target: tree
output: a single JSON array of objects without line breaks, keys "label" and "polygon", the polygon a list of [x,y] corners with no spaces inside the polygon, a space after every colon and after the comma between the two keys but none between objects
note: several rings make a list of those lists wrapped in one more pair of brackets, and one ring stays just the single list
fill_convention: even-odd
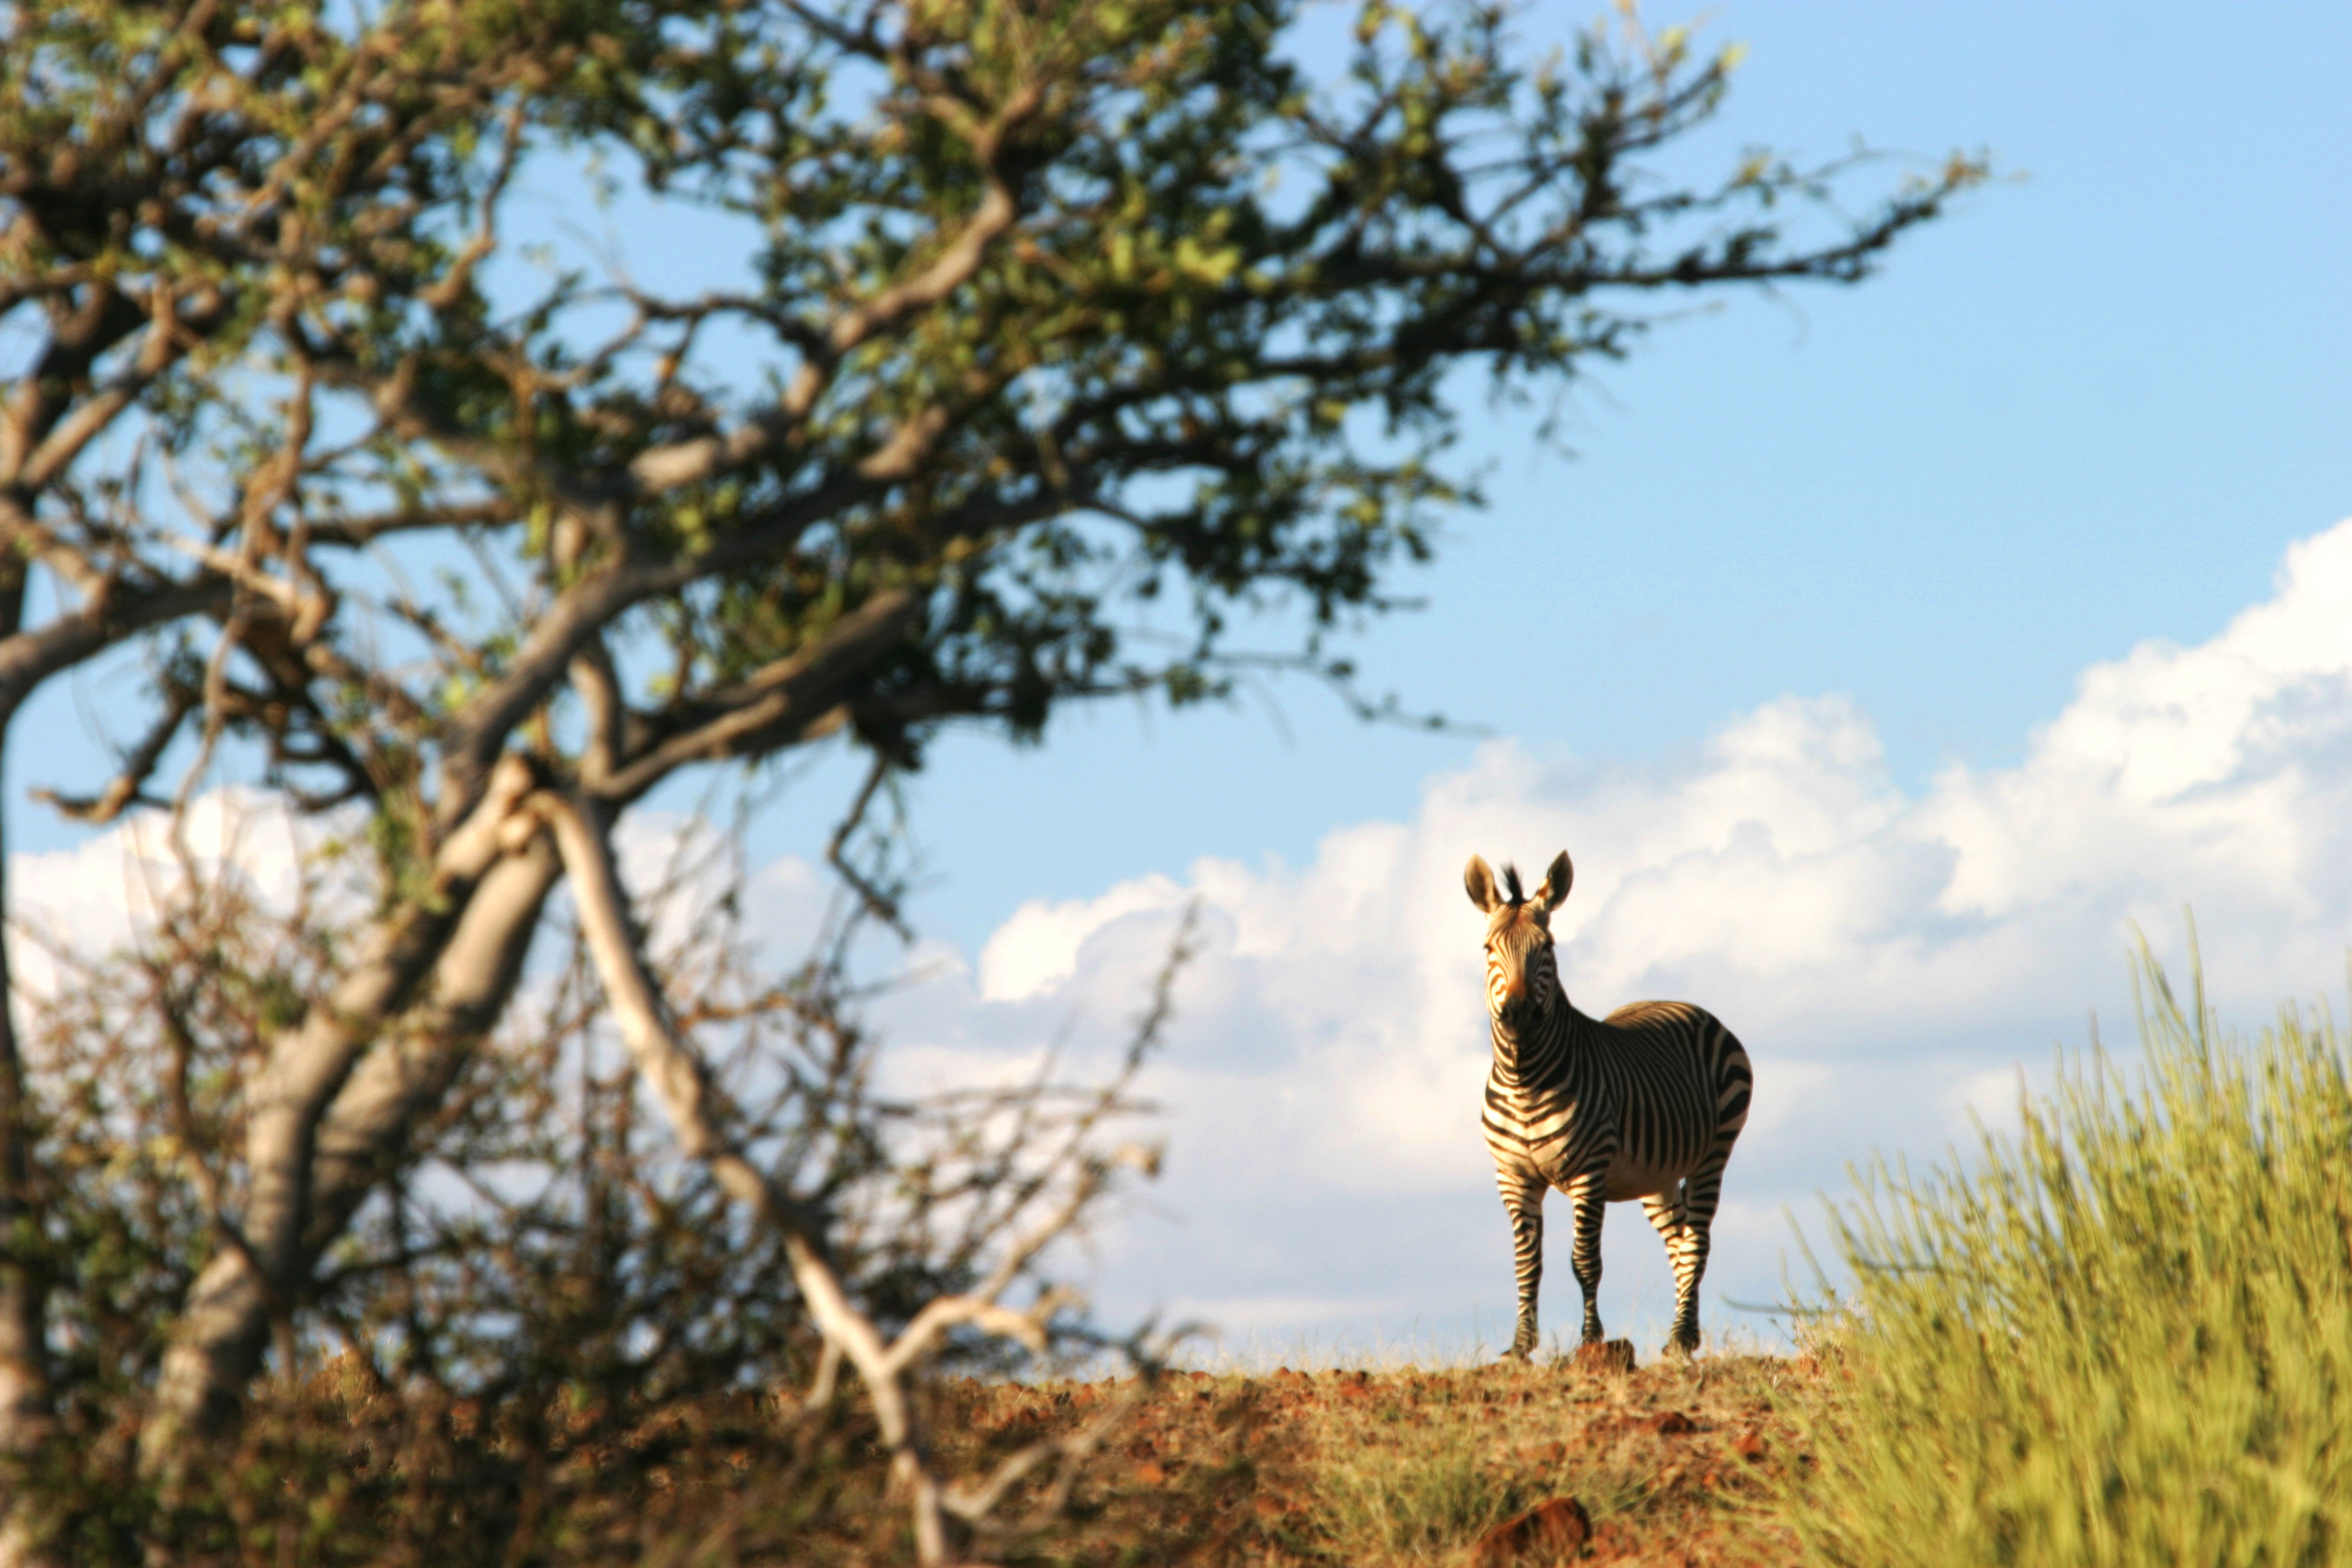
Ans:
[{"label": "tree", "polygon": [[[373,889],[297,997],[256,1017],[234,1154],[238,1198],[173,1311],[139,1446],[149,1474],[169,1474],[233,1425],[274,1331],[320,1309],[320,1262],[403,1167],[511,1005],[558,883],[570,879],[609,995],[684,1143],[820,1258],[826,1219],[751,1166],[707,1110],[708,1071],[660,994],[613,867],[614,825],[684,772],[837,741],[887,776],[957,723],[1034,740],[1061,703],[1119,692],[1212,699],[1250,657],[1234,629],[1276,625],[1298,639],[1280,661],[1347,681],[1332,629],[1387,605],[1396,567],[1426,555],[1428,520],[1475,493],[1447,464],[1456,369],[1482,369],[1495,396],[1526,396],[1633,346],[1644,295],[1803,279],[1852,282],[1981,171],[1958,158],[1847,222],[1828,203],[1849,174],[1753,154],[1712,187],[1656,181],[1643,166],[1718,110],[1731,60],[1696,57],[1681,33],[1580,36],[1564,59],[1528,62],[1500,9],[1362,6],[1344,80],[1319,82],[1285,56],[1297,0],[653,0],[331,7],[34,0],[0,9],[0,312],[16,356],[0,437],[0,732],[44,679],[111,652],[139,651],[144,708],[118,775],[51,798],[86,821],[175,808],[232,773],[300,812],[357,814]],[[0,1020],[0,1450],[27,1451],[58,1396],[47,1317],[57,1254],[32,1158],[52,1106]],[[682,294],[614,272],[532,270],[519,191],[585,168],[640,213],[689,209],[732,222],[751,258],[740,288]]]}]

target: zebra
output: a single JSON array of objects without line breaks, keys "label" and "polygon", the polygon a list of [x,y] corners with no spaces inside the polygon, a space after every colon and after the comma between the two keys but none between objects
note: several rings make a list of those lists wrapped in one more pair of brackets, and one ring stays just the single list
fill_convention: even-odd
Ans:
[{"label": "zebra", "polygon": [[1572,1268],[1583,1297],[1582,1340],[1589,1344],[1603,1338],[1597,1303],[1604,1204],[1639,1198],[1667,1249],[1676,1280],[1676,1310],[1668,1348],[1687,1354],[1699,1342],[1697,1299],[1725,1164],[1747,1118],[1753,1079],[1749,1058],[1737,1039],[1709,1013],[1679,1002],[1636,1002],[1598,1021],[1570,1005],[1559,981],[1549,918],[1570,890],[1573,865],[1562,850],[1530,900],[1523,893],[1517,868],[1505,865],[1500,892],[1486,861],[1473,855],[1465,879],[1471,900],[1489,917],[1485,942],[1493,1063],[1486,1084],[1482,1124],[1513,1232],[1518,1317],[1510,1358],[1526,1360],[1537,1343],[1544,1196],[1550,1186],[1566,1193],[1575,1210]]}]

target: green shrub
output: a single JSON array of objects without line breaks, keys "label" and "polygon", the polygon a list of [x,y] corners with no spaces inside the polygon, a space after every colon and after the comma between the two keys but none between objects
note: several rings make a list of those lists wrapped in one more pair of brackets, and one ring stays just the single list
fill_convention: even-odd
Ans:
[{"label": "green shrub", "polygon": [[2053,1097],[2021,1096],[2022,1127],[2014,1137],[1985,1135],[1974,1172],[1926,1176],[1876,1164],[1860,1202],[1838,1216],[1838,1242],[1858,1284],[1820,1336],[1830,1395],[1810,1416],[1814,1464],[1788,1494],[1791,1523],[1813,1560],[1838,1564],[2321,1564],[2352,1560],[2352,1088],[2339,1030],[2291,1007],[2252,1046],[2219,1031],[2204,1001],[2201,975],[2185,1009],[2144,949],[2137,969],[2146,1061],[2128,1090],[2103,1056],[2063,1064]]}]

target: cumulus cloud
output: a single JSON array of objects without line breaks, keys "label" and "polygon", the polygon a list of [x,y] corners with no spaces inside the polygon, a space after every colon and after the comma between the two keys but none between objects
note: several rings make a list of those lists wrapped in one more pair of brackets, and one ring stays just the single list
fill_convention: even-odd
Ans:
[{"label": "cumulus cloud", "polygon": [[[1104,1242],[1103,1284],[1112,1301],[1202,1313],[1245,1335],[1494,1337],[1507,1329],[1508,1243],[1475,1121],[1486,1056],[1475,917],[1459,886],[1472,850],[1539,868],[1561,846],[1577,858],[1575,891],[1555,919],[1565,983],[1588,1012],[1653,995],[1697,1000],[1739,1032],[1759,1063],[1756,1112],[1732,1167],[1707,1306],[1713,1323],[1731,1321],[1719,1299],[1777,1293],[1790,1204],[1806,1212],[1873,1148],[1931,1160],[2013,1102],[2020,1064],[2037,1077],[2099,1006],[2111,1045],[2130,1036],[2124,957],[2137,927],[2178,957],[2183,905],[2194,905],[2223,1011],[2246,1025],[2341,975],[2352,911],[2352,521],[2291,550],[2270,597],[2195,647],[2152,642],[2084,673],[2073,700],[2007,769],[1953,769],[1916,792],[1892,780],[1869,720],[1843,697],[1785,698],[1730,721],[1692,758],[1645,766],[1540,756],[1504,741],[1428,784],[1413,820],[1337,828],[1306,867],[1202,860],[1182,879],[1141,878],[1084,900],[1024,905],[985,944],[976,970],[908,1000],[899,1034],[927,1040],[926,1070],[983,1058],[1060,1015],[1114,1021],[1129,1010],[1186,906],[1198,905],[1203,949],[1181,983],[1182,1022],[1155,1085],[1171,1110],[1172,1157],[1160,1214],[1137,1214]],[[1603,1310],[1618,1324],[1662,1320],[1671,1290],[1648,1228],[1631,1206],[1612,1211]],[[1559,1266],[1547,1281],[1548,1323],[1571,1321],[1575,1287]]]},{"label": "cumulus cloud", "polygon": [[[127,945],[164,903],[184,889],[191,873],[205,884],[234,878],[262,907],[281,911],[293,908],[303,883],[305,859],[320,842],[353,818],[301,819],[270,797],[226,787],[192,801],[176,844],[168,819],[158,812],[137,815],[68,848],[13,854],[8,864],[10,914],[19,933],[12,952],[12,977],[18,986],[41,994],[58,984],[57,954],[98,957]],[[312,891],[347,898],[352,889],[337,882]]]}]

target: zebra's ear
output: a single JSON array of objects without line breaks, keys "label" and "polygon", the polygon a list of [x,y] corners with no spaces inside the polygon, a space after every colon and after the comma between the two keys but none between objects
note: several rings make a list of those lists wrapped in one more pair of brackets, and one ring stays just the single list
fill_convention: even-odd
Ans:
[{"label": "zebra's ear", "polygon": [[1500,903],[1491,868],[1482,858],[1475,854],[1468,860],[1465,873],[1465,884],[1471,900],[1481,911],[1491,912]]},{"label": "zebra's ear", "polygon": [[1537,889],[1536,900],[1548,913],[1564,900],[1568,894],[1573,879],[1573,868],[1568,853],[1563,849],[1549,868],[1544,882]]}]

